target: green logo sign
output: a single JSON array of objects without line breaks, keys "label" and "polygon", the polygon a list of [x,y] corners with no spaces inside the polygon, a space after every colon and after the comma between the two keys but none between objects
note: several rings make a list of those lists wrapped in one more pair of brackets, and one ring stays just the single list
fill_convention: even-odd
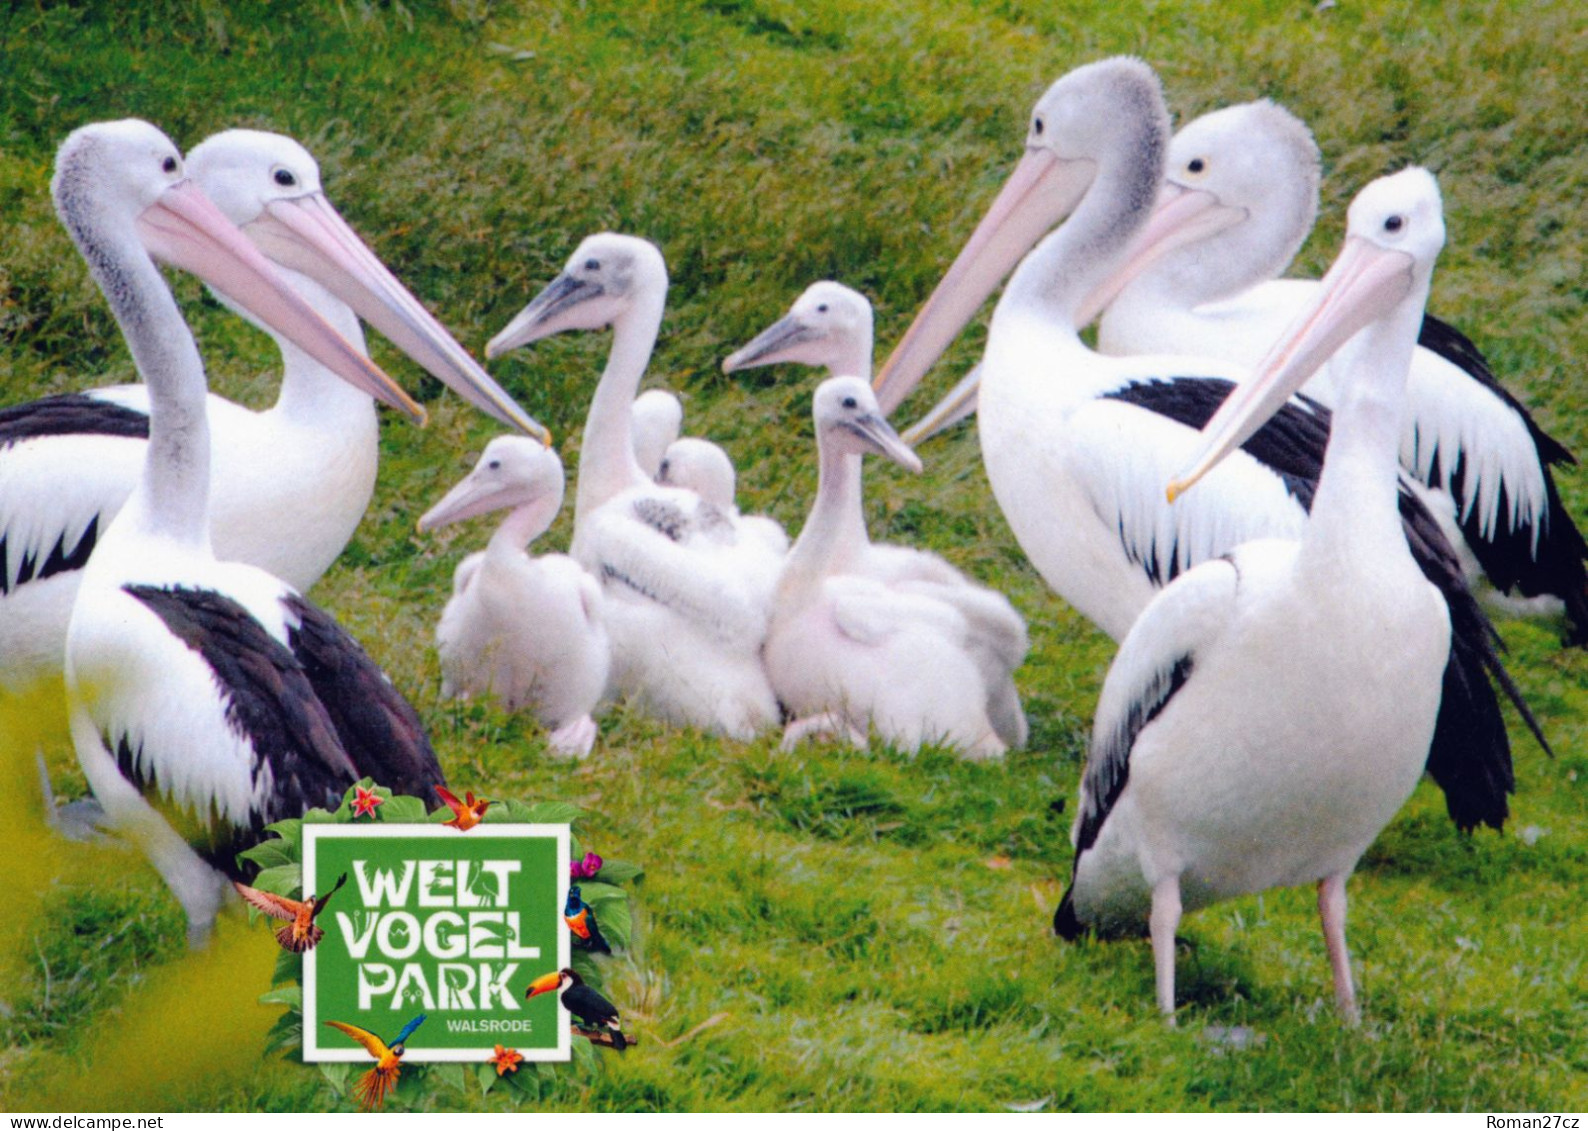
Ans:
[{"label": "green logo sign", "polygon": [[326,932],[319,945],[305,953],[303,975],[304,1060],[367,1062],[367,1048],[324,1022],[341,1021],[392,1042],[420,1013],[426,1018],[404,1041],[406,1062],[486,1060],[498,1045],[518,1050],[526,1060],[569,1060],[569,1019],[555,993],[525,1000],[525,988],[537,975],[569,965],[569,938],[562,914],[562,895],[569,873],[569,825],[483,824],[463,833],[445,826],[306,824],[303,828],[304,895],[326,893],[344,873],[348,881],[318,922]]}]

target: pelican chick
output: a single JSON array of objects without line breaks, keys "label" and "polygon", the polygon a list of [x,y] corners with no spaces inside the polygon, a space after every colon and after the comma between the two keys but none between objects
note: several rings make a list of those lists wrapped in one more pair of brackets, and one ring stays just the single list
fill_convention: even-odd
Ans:
[{"label": "pelican chick", "polygon": [[443,669],[444,696],[492,695],[509,711],[528,709],[551,732],[547,739],[553,752],[578,757],[589,755],[598,731],[591,715],[606,685],[611,658],[600,587],[573,559],[561,553],[530,557],[526,548],[550,528],[564,498],[564,471],[555,451],[529,438],[507,435],[491,440],[472,471],[418,521],[424,532],[494,511],[509,510],[483,551],[469,555],[455,571],[453,592],[437,628],[437,645]]},{"label": "pelican chick", "polygon": [[[785,731],[785,748],[814,732],[836,733],[860,741],[870,728],[901,749],[912,751],[929,742],[942,742],[975,759],[997,757],[1025,738],[1025,722],[1012,681],[1013,664],[1005,664],[954,602],[921,586],[893,585],[853,567],[864,566],[870,549],[861,509],[860,456],[878,453],[916,472],[922,465],[886,422],[867,381],[857,376],[825,380],[816,392],[813,409],[819,457],[819,486],[811,514],[788,558],[780,583],[766,646],[767,668],[779,698],[795,717]],[[983,589],[981,599],[1005,605],[1004,599]]]},{"label": "pelican chick", "polygon": [[760,656],[781,559],[733,515],[692,492],[657,485],[639,464],[633,446],[633,406],[659,331],[669,281],[661,252],[645,239],[604,232],[584,239],[560,274],[487,345],[491,357],[561,331],[613,329],[612,347],[585,421],[575,502],[573,556],[600,581],[607,599],[607,623],[612,642],[612,690],[656,717],[747,740],[780,717]]}]

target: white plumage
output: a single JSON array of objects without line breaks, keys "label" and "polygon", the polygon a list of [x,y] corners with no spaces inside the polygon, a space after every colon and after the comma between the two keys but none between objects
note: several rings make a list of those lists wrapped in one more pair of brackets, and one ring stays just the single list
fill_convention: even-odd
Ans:
[{"label": "white plumage", "polygon": [[658,717],[746,739],[778,720],[778,708],[759,657],[781,559],[764,538],[746,532],[737,517],[692,492],[656,485],[638,464],[633,447],[632,405],[656,340],[665,302],[668,276],[659,250],[643,239],[607,233],[585,239],[561,274],[487,345],[490,357],[562,330],[613,328],[613,348],[591,404],[582,441],[575,509],[573,556],[602,583],[613,650],[612,689]]},{"label": "white plumage", "polygon": [[204,940],[227,890],[224,876],[242,876],[235,853],[261,837],[264,825],[318,805],[335,805],[347,787],[366,774],[403,792],[427,793],[442,775],[416,716],[351,639],[283,582],[252,566],[215,560],[208,516],[211,444],[202,362],[151,256],[190,270],[343,377],[422,418],[422,413],[359,351],[320,318],[183,174],[180,157],[167,138],[145,122],[126,121],[83,127],[62,143],[52,186],[59,214],[102,288],[148,386],[149,436],[142,473],[84,569],[65,639],[65,675],[72,737],[86,777],[110,824],[141,846],[185,907],[191,942]]},{"label": "white plumage", "polygon": [[[863,453],[879,453],[915,471],[921,465],[887,424],[867,383],[860,377],[829,378],[816,391],[813,408],[820,464],[818,493],[810,515],[784,567],[766,646],[766,665],[780,699],[795,716],[786,733],[786,746],[816,731],[861,741],[870,729],[902,749],[914,751],[927,742],[943,742],[974,758],[996,757],[1024,741],[1027,729],[1011,675],[1026,651],[1024,624],[1002,596],[971,586],[950,569],[951,581],[925,581],[909,556],[879,554],[866,538],[859,477]],[[890,578],[888,566],[906,565]]]},{"label": "white plumage", "polygon": [[[79,571],[97,535],[102,534],[131,492],[143,465],[151,395],[144,385],[126,385],[16,406],[0,411],[0,525],[7,551],[0,584],[0,684],[16,691],[57,672]],[[341,552],[364,514],[373,490],[378,457],[378,422],[370,392],[351,385],[265,325],[283,355],[282,383],[276,404],[259,412],[211,394],[206,402],[215,445],[209,500],[217,556],[258,566],[301,590],[311,587]],[[346,339],[363,349],[361,314],[441,380],[499,418],[520,428],[539,429],[373,256],[325,199],[314,159],[291,138],[235,129],[215,136],[195,148],[188,169],[221,210],[278,261],[301,296]],[[38,422],[68,411],[71,423],[43,432]]]},{"label": "white plumage", "polygon": [[1316,882],[1339,1008],[1354,1021],[1356,1006],[1344,937],[1346,877],[1416,785],[1433,733],[1451,632],[1446,606],[1407,550],[1396,505],[1400,403],[1432,268],[1444,236],[1437,185],[1425,171],[1413,169],[1368,186],[1352,207],[1347,247],[1303,318],[1207,426],[1205,454],[1175,490],[1183,490],[1243,441],[1340,343],[1368,324],[1338,355],[1347,378],[1309,526],[1299,541],[1253,541],[1180,577],[1150,603],[1124,642],[1103,687],[1074,835],[1077,851],[1074,879],[1054,923],[1069,938],[1089,927],[1112,933],[1149,924],[1156,960],[1159,1005],[1168,1014],[1174,1009],[1174,934],[1182,911],[1269,887]]},{"label": "white plumage", "polygon": [[548,740],[551,750],[581,758],[589,753],[598,731],[591,716],[606,686],[611,658],[600,587],[572,558],[558,553],[529,557],[526,548],[549,528],[562,504],[565,474],[554,450],[524,437],[502,436],[488,443],[473,471],[418,521],[422,531],[498,510],[509,510],[484,551],[469,555],[455,570],[454,589],[437,628],[437,644],[444,675],[443,693],[449,696],[490,695],[508,710],[530,710],[551,733]]},{"label": "white plumage", "polygon": [[[1115,355],[1192,352],[1251,366],[1317,292],[1317,281],[1279,278],[1312,227],[1318,200],[1318,152],[1305,125],[1276,105],[1265,101],[1230,107],[1201,117],[1179,131],[1169,149],[1166,183],[1156,213],[1120,271],[1087,304],[1094,309],[1116,293],[1099,324],[1098,349]],[[1582,561],[1588,550],[1550,482],[1549,464],[1571,459],[1494,380],[1473,346],[1454,331],[1429,318],[1412,359],[1400,447],[1401,465],[1422,485],[1452,544],[1461,550],[1473,581],[1485,570],[1498,587],[1532,597],[1553,593],[1553,611],[1565,604],[1577,635],[1588,630],[1588,580]],[[1333,361],[1306,385],[1306,394],[1331,407],[1338,403],[1347,377]]]}]

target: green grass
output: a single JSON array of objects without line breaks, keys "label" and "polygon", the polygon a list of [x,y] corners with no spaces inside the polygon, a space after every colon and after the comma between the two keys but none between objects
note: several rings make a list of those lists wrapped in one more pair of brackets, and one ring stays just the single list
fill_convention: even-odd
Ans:
[{"label": "green grass", "polygon": [[[689,429],[721,439],[739,462],[742,505],[797,527],[814,482],[808,373],[767,370],[727,379],[716,365],[818,277],[835,277],[875,297],[880,343],[891,344],[965,238],[1015,156],[1025,112],[1047,83],[1076,64],[1115,52],[1138,52],[1156,67],[1181,120],[1229,101],[1273,95],[1313,124],[1326,159],[1323,219],[1297,270],[1318,274],[1337,249],[1345,202],[1368,177],[1416,160],[1440,173],[1451,238],[1436,275],[1433,308],[1468,331],[1556,437],[1587,453],[1587,169],[1580,104],[1588,41],[1573,5],[1054,4],[1049,0],[726,0],[514,5],[480,0],[283,4],[165,1],[111,14],[111,6],[9,5],[0,16],[0,384],[5,401],[134,378],[124,344],[49,208],[47,184],[54,147],[73,126],[104,117],[148,116],[184,146],[239,123],[290,132],[319,156],[331,198],[398,274],[475,350],[556,272],[584,234],[628,230],[659,242],[674,279],[654,376],[685,394]],[[1019,678],[1033,722],[1032,748],[994,766],[818,747],[780,756],[771,736],[746,747],[613,713],[588,764],[552,761],[534,725],[484,706],[443,703],[430,639],[457,557],[484,541],[481,529],[421,538],[412,523],[494,431],[378,340],[375,355],[433,407],[427,432],[387,422],[378,494],[352,546],[313,594],[358,635],[424,713],[451,778],[512,795],[568,798],[592,810],[587,844],[644,864],[635,949],[615,961],[608,985],[647,1043],[542,1101],[562,1109],[982,1109],[1044,1101],[1049,1109],[1567,1109],[1588,1106],[1588,922],[1581,893],[1588,862],[1588,658],[1561,650],[1547,626],[1505,624],[1514,670],[1560,753],[1551,763],[1514,728],[1520,787],[1507,833],[1459,837],[1426,783],[1366,857],[1352,886],[1352,939],[1367,1022],[1359,1033],[1337,1024],[1310,891],[1280,891],[1215,907],[1186,920],[1178,1029],[1157,1020],[1144,943],[1059,945],[1046,929],[1069,865],[1068,826],[1090,715],[1113,648],[1035,578],[990,499],[972,434],[937,443],[920,478],[873,466],[867,489],[873,535],[928,545],[1011,597],[1032,623],[1033,653]],[[43,889],[21,917],[0,1006],[0,1082],[6,1107],[42,1103],[74,1060],[153,1011],[198,1035],[211,1019],[173,986],[188,968],[176,905],[133,855],[50,856]],[[115,1108],[297,1109],[336,1102],[312,1069],[254,1063],[247,1043],[170,1077],[131,1057],[116,1077]],[[517,397],[556,432],[570,465],[605,339],[550,340],[492,366]],[[183,280],[178,288],[221,392],[259,404],[272,396],[270,344]],[[510,1096],[402,1091],[398,1104],[502,1107]],[[945,386],[980,349],[975,332],[958,345],[920,400]],[[1572,513],[1588,517],[1588,479],[1568,472],[1561,485]],[[240,1009],[268,985],[267,964],[231,995]],[[1238,1025],[1256,1034],[1244,1047],[1219,1035]]]}]

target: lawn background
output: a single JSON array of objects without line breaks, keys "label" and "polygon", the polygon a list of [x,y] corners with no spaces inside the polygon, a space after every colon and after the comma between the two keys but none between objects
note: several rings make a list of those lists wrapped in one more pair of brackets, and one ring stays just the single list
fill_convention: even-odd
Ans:
[{"label": "lawn background", "polygon": [[[1323,215],[1295,270],[1316,276],[1337,249],[1346,201],[1366,179],[1416,161],[1440,174],[1449,231],[1430,306],[1476,339],[1507,383],[1571,449],[1588,453],[1584,109],[1588,21],[1569,3],[1096,3],[849,0],[586,3],[10,3],[0,15],[0,402],[135,379],[124,343],[52,213],[47,188],[54,148],[75,125],[116,116],[148,117],[185,147],[237,124],[289,132],[319,157],[330,197],[389,265],[475,350],[557,271],[583,234],[613,228],[657,241],[674,280],[651,379],[685,395],[687,429],[722,441],[740,466],[741,506],[798,526],[814,484],[809,373],[789,368],[722,377],[719,359],[778,316],[808,282],[831,276],[875,298],[880,346],[890,347],[966,237],[1016,156],[1028,107],[1054,77],[1108,53],[1136,52],[1157,68],[1178,121],[1239,99],[1274,96],[1314,126],[1325,160]],[[772,736],[744,746],[614,713],[587,764],[550,760],[536,726],[486,706],[443,703],[430,637],[460,554],[484,544],[484,524],[421,538],[413,521],[469,464],[494,428],[377,339],[374,355],[432,405],[427,431],[385,420],[377,497],[351,546],[312,594],[359,637],[422,711],[455,784],[584,804],[588,846],[644,864],[637,945],[610,965],[608,988],[646,1044],[589,1076],[567,1075],[544,1103],[562,1109],[1000,1109],[1580,1109],[1588,1105],[1588,919],[1583,909],[1588,660],[1561,650],[1551,626],[1504,622],[1513,669],[1558,750],[1549,762],[1512,722],[1520,788],[1506,833],[1459,837],[1427,783],[1366,856],[1352,885],[1351,939],[1367,1023],[1354,1033],[1336,1023],[1311,891],[1275,892],[1198,913],[1182,927],[1180,1028],[1157,1020],[1145,944],[1061,946],[1047,931],[1069,864],[1068,829],[1088,724],[1113,647],[1041,585],[988,495],[972,429],[926,447],[922,477],[871,464],[867,499],[874,537],[928,546],[1009,595],[1031,622],[1033,653],[1018,677],[1034,727],[1030,748],[993,767],[822,747],[779,756]],[[270,945],[234,922],[204,957],[185,955],[177,906],[133,853],[62,847],[34,836],[18,784],[11,884],[19,897],[0,938],[0,1106],[136,1109],[348,1107],[313,1070],[260,1057]],[[591,335],[538,343],[491,368],[554,431],[569,467],[607,339]],[[176,284],[220,392],[262,406],[273,396],[271,344],[182,279]],[[510,1098],[408,1085],[395,1107],[502,1107]],[[900,417],[909,420],[976,357],[982,335],[970,333]],[[1568,471],[1560,482],[1571,513],[1588,519],[1586,477]],[[50,749],[62,789],[81,781],[58,729]],[[21,784],[31,740],[0,735]],[[544,545],[566,546],[566,513]]]}]

